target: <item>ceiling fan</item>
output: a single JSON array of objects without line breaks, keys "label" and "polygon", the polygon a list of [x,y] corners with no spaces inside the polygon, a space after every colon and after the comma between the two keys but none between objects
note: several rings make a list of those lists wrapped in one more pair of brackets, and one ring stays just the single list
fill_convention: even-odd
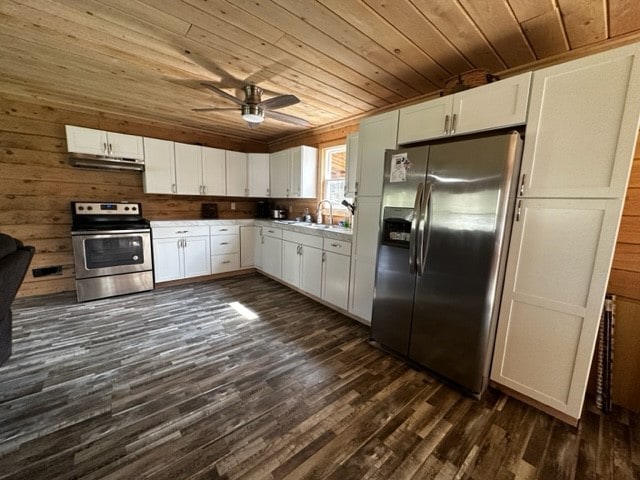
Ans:
[{"label": "ceiling fan", "polygon": [[240,110],[242,118],[245,120],[250,128],[256,128],[267,118],[306,127],[312,126],[309,122],[301,118],[280,112],[275,112],[274,110],[296,104],[300,101],[295,95],[280,95],[263,101],[261,98],[263,91],[260,87],[252,84],[248,84],[243,87],[244,97],[244,101],[214,86],[206,83],[200,84],[217,94],[231,101],[240,107],[233,108],[223,107],[213,107],[195,108],[191,111],[203,112],[212,111],[221,111]]}]

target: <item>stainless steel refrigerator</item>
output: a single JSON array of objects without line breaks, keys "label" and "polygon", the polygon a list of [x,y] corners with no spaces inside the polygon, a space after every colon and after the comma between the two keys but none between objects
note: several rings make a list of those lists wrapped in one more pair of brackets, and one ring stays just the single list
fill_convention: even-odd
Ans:
[{"label": "stainless steel refrigerator", "polygon": [[521,134],[516,131],[502,131],[438,142],[422,146],[386,152],[380,234],[371,333],[373,341],[453,382],[472,394],[479,396],[487,386],[508,243],[511,227],[522,146]]}]

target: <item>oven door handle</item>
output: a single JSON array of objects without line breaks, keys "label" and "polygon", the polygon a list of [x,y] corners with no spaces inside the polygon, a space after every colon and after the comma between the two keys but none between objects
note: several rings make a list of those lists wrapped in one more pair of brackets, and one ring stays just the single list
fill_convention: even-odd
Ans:
[{"label": "oven door handle", "polygon": [[131,230],[94,230],[72,231],[72,235],[106,235],[115,234],[120,235],[140,233],[150,233],[151,229],[135,229]]}]

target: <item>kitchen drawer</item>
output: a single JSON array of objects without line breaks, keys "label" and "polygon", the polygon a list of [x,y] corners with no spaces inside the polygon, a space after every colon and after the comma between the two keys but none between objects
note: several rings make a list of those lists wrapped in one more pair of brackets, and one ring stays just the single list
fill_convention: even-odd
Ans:
[{"label": "kitchen drawer", "polygon": [[184,227],[156,227],[152,229],[153,238],[159,239],[162,238],[187,237],[196,236],[209,236],[209,226],[186,226]]},{"label": "kitchen drawer", "polygon": [[222,254],[239,253],[239,235],[216,235],[211,237],[211,254],[214,255]]},{"label": "kitchen drawer", "polygon": [[283,230],[279,228],[273,227],[263,227],[262,230],[262,235],[280,239],[282,239],[283,234]]},{"label": "kitchen drawer", "polygon": [[324,242],[323,247],[324,250],[333,252],[344,255],[349,256],[351,255],[351,242],[344,241],[327,238],[324,238]]},{"label": "kitchen drawer", "polygon": [[214,236],[217,235],[239,235],[239,225],[221,225],[219,226],[210,226],[210,235]]},{"label": "kitchen drawer", "polygon": [[240,257],[238,253],[231,253],[233,254],[217,255],[211,255],[211,269],[213,274],[226,272],[238,270],[240,269]]},{"label": "kitchen drawer", "polygon": [[313,235],[300,233],[287,230],[284,230],[282,236],[283,240],[299,244],[317,248],[321,249],[323,245],[323,237],[319,235]]}]

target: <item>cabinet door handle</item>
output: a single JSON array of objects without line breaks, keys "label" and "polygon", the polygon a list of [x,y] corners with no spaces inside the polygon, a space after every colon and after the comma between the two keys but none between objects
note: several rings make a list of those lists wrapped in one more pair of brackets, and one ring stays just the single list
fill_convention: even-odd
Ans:
[{"label": "cabinet door handle", "polygon": [[188,247],[187,246],[187,240],[186,238],[182,241],[184,241],[184,248]]},{"label": "cabinet door handle", "polygon": [[521,200],[518,200],[516,212],[516,221],[518,221],[520,220],[521,212]]},{"label": "cabinet door handle", "polygon": [[103,151],[106,155],[108,153],[107,144],[106,142],[103,142]]},{"label": "cabinet door handle", "polygon": [[264,237],[261,237],[261,244],[264,245]]},{"label": "cabinet door handle", "polygon": [[322,262],[324,263],[326,260],[326,252],[323,252],[322,255]]},{"label": "cabinet door handle", "polygon": [[113,153],[113,148],[111,143],[109,143],[109,152],[108,152],[111,156]]},{"label": "cabinet door handle", "polygon": [[451,134],[454,134],[456,130],[457,122],[457,114],[454,113],[452,117],[451,130]]},{"label": "cabinet door handle", "polygon": [[521,197],[524,193],[525,185],[525,180],[526,174],[523,173],[521,177],[521,181],[519,190],[519,194]]},{"label": "cabinet door handle", "polygon": [[177,191],[177,189],[176,184],[172,184],[171,189],[172,193],[176,193]]},{"label": "cabinet door handle", "polygon": [[449,125],[450,117],[447,113],[447,115],[445,115],[444,126],[444,130],[443,134],[446,135],[449,133]]}]

